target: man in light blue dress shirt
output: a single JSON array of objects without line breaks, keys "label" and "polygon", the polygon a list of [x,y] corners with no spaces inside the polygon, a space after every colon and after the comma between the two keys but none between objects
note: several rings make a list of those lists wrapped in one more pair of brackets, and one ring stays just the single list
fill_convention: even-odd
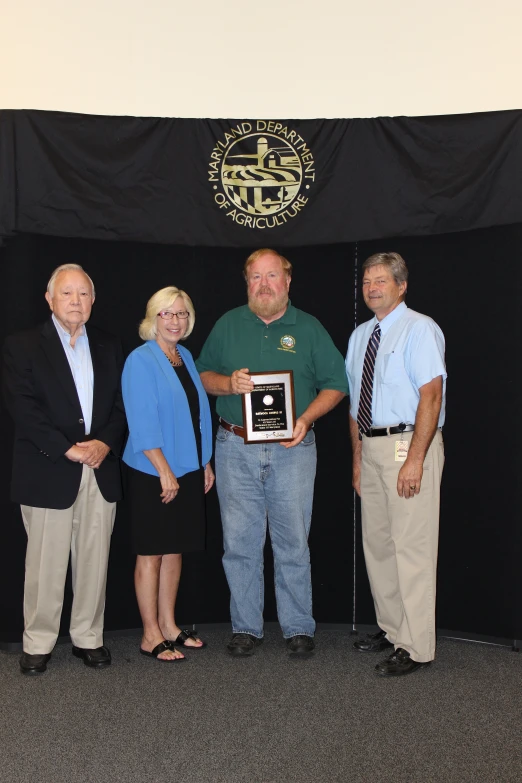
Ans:
[{"label": "man in light blue dress shirt", "polygon": [[80,333],[75,336],[75,341],[73,345],[73,339],[70,332],[66,331],[54,313],[51,317],[63,347],[72,373],[84,419],[86,434],[90,433],[92,421],[92,411],[94,376],[90,348],[85,328],[82,324]]},{"label": "man in light blue dress shirt", "polygon": [[377,652],[394,647],[390,656],[375,667],[381,676],[396,676],[408,674],[430,663],[435,657],[435,606],[440,490],[444,453],[441,429],[444,423],[446,375],[444,356],[444,337],[438,325],[430,318],[407,308],[405,301],[408,273],[404,260],[398,253],[379,253],[368,258],[363,265],[363,297],[375,317],[357,328],[350,337],[346,362],[351,397],[350,426],[353,454],[353,486],[361,498],[364,553],[379,627],[378,633],[354,642],[355,649],[365,652]]}]

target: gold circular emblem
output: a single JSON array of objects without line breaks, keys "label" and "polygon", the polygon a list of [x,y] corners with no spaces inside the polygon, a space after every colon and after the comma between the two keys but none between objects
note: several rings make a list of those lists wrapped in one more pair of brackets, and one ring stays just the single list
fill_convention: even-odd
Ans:
[{"label": "gold circular emblem", "polygon": [[297,216],[308,200],[308,192],[315,179],[315,165],[312,153],[304,140],[294,129],[274,121],[242,122],[224,134],[224,140],[218,140],[212,152],[209,167],[209,182],[213,183],[215,204],[225,211],[226,216],[243,226],[263,229],[283,225],[290,219]]},{"label": "gold circular emblem", "polygon": [[224,157],[221,172],[221,178],[224,190],[231,201],[240,209],[249,214],[262,215],[276,214],[290,205],[298,194],[302,181],[302,169],[299,157],[291,145],[283,139],[276,137],[272,134],[257,134],[248,135],[232,143]]},{"label": "gold circular emblem", "polygon": [[280,342],[282,347],[290,349],[294,348],[296,343],[295,338],[289,335],[286,335],[281,338]]}]

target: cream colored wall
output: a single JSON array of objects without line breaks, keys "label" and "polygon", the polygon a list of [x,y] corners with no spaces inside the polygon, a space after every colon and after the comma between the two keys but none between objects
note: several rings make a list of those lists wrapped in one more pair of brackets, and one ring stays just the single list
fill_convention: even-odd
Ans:
[{"label": "cream colored wall", "polygon": [[356,117],[460,113],[521,108],[522,45],[522,0],[437,0],[430,3],[412,0],[364,0],[341,2],[330,0],[242,0],[183,0],[0,0],[0,108],[61,110],[99,114],[147,116],[259,118]]}]

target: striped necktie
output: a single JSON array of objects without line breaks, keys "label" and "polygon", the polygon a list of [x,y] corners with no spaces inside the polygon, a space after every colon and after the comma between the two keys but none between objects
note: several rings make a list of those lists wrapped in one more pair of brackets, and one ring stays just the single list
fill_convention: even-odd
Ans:
[{"label": "striped necktie", "polygon": [[379,322],[377,323],[369,339],[364,359],[359,405],[357,417],[360,433],[363,434],[372,427],[372,407],[373,391],[374,371],[377,351],[380,343],[381,333]]}]

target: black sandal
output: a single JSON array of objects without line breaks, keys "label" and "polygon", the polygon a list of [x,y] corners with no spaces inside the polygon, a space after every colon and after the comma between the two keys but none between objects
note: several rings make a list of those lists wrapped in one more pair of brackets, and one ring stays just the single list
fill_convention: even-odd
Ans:
[{"label": "black sandal", "polygon": [[151,652],[147,651],[140,647],[140,653],[145,656],[153,658],[159,662],[166,663],[175,663],[185,661],[185,657],[180,658],[166,659],[157,657],[162,653],[166,651],[170,651],[173,649],[172,642],[168,640],[164,640],[157,645]]},{"label": "black sandal", "polygon": [[207,645],[206,641],[201,643],[203,644],[197,646],[193,645],[186,645],[187,640],[191,638],[195,640],[199,638],[196,631],[191,631],[188,629],[183,629],[180,633],[176,639],[171,641],[172,645],[190,650],[199,650],[205,648]]}]

